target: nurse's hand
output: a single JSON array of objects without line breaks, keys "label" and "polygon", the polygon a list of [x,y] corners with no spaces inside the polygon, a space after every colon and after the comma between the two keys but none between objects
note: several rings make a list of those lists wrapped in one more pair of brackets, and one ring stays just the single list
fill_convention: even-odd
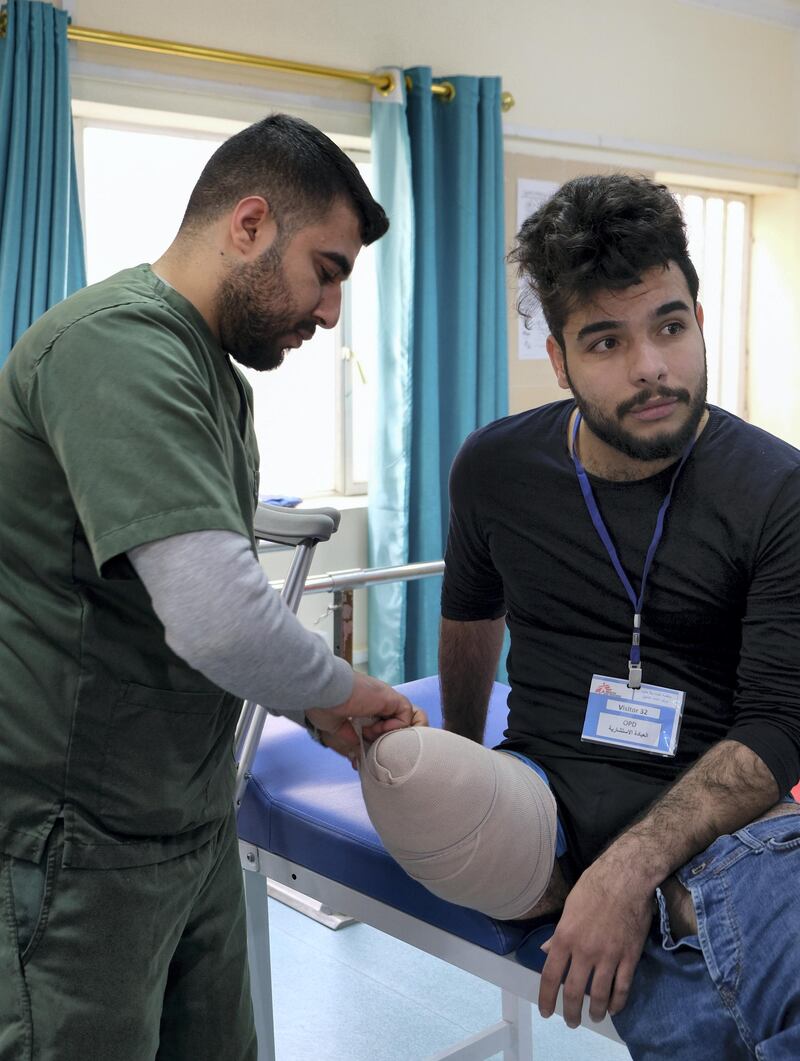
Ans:
[{"label": "nurse's hand", "polygon": [[351,720],[361,720],[363,740],[367,743],[371,743],[384,733],[413,725],[427,725],[428,721],[424,711],[416,707],[404,696],[382,681],[355,671],[351,696],[341,704],[331,708],[310,710],[306,712],[307,719],[319,732],[323,744],[354,762],[358,760],[362,744]]}]

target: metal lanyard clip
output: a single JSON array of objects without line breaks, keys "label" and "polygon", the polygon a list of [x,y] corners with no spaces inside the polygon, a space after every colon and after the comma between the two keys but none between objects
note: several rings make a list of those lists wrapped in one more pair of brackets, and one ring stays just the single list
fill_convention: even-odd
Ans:
[{"label": "metal lanyard clip", "polygon": [[641,662],[635,663],[629,659],[628,665],[629,671],[628,687],[632,689],[637,689],[641,688],[642,680],[642,666]]}]

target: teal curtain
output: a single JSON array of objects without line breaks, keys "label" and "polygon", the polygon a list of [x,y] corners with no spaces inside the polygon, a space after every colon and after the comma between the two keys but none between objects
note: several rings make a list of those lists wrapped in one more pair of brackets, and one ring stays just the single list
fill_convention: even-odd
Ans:
[{"label": "teal curtain", "polygon": [[[504,196],[500,82],[499,78],[448,77],[456,92],[450,103],[433,96],[431,70],[420,67],[405,71],[413,83],[405,105],[373,103],[373,153],[378,196],[394,224],[397,215],[405,220],[412,209],[414,238],[396,247],[385,246],[378,273],[380,311],[400,315],[410,329],[408,347],[398,348],[398,334],[380,337],[376,456],[370,478],[370,566],[442,559],[448,522],[447,481],[453,457],[466,436],[476,428],[508,413],[508,374],[504,250]],[[413,582],[371,591],[369,614],[370,671],[395,684],[436,672],[441,579]],[[401,200],[401,182],[393,177],[394,198],[381,198],[381,180],[397,174],[397,155],[384,150],[389,125],[393,140],[409,144],[412,203]],[[414,282],[408,307],[401,305],[407,289],[396,282],[396,273],[410,267]]]},{"label": "teal curtain", "polygon": [[[396,88],[390,98],[379,98],[372,106],[373,192],[391,219],[389,231],[376,245],[376,265],[378,277],[378,350],[376,384],[376,409],[369,491],[369,567],[395,566],[409,561],[409,483],[412,413],[412,347],[415,231],[410,141],[406,121],[406,97],[403,71],[392,70]],[[394,684],[402,683],[405,674],[404,647],[406,628],[406,585],[394,582],[369,591],[368,619],[369,669]]]},{"label": "teal curtain", "polygon": [[76,182],[69,85],[66,30],[67,15],[48,4],[31,0],[9,0],[5,10],[7,21],[5,37],[0,40],[0,366],[16,340],[38,316],[85,283],[84,253]]}]

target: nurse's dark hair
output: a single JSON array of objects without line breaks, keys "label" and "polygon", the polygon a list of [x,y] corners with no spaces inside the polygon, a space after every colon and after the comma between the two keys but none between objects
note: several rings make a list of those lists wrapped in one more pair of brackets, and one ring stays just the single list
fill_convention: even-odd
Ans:
[{"label": "nurse's dark hair", "polygon": [[382,237],[390,224],[382,208],[374,199],[354,162],[327,136],[304,120],[284,114],[273,114],[241,131],[222,143],[206,164],[191,194],[181,226],[181,233],[190,235],[216,220],[247,196],[261,196],[268,202],[282,237],[322,219],[336,200],[343,200],[351,206],[359,220],[362,244],[367,245]]},{"label": "nurse's dark hair", "polygon": [[601,290],[621,290],[640,282],[643,271],[674,262],[684,275],[693,303],[697,300],[699,280],[688,253],[686,230],[680,207],[668,188],[643,177],[618,174],[583,176],[567,182],[523,223],[508,259],[517,266],[525,290],[517,307],[524,316],[539,304],[551,333],[564,351],[563,329],[569,314]]}]

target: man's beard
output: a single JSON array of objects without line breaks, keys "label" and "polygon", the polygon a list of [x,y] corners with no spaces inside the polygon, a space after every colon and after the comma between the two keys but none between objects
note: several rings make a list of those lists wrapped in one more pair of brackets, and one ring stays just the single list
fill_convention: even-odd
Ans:
[{"label": "man's beard", "polygon": [[314,333],[316,324],[315,320],[298,318],[283,269],[281,248],[273,246],[253,262],[236,266],[225,275],[217,294],[216,305],[220,342],[224,349],[241,364],[260,371],[275,369],[283,363],[285,347],[278,341],[297,330]]},{"label": "man's beard", "polygon": [[[632,398],[618,405],[613,418],[601,411],[598,406],[577,391],[567,371],[567,378],[582,417],[593,434],[609,446],[631,458],[641,461],[657,461],[679,456],[696,432],[704,411],[707,391],[707,373],[704,365],[703,376],[694,394],[683,388],[671,388],[663,386],[642,389]],[[689,415],[681,426],[669,432],[665,431],[650,438],[640,438],[625,429],[622,425],[624,416],[656,397],[671,398],[688,406]]]}]

